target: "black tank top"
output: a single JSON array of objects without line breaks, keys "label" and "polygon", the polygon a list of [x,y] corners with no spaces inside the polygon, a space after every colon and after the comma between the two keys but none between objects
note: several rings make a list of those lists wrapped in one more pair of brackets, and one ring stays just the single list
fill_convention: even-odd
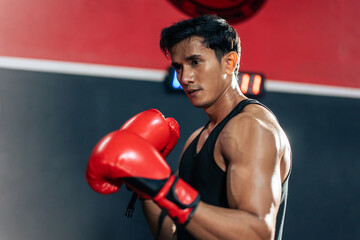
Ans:
[{"label": "black tank top", "polygon": [[[198,135],[191,143],[184,152],[179,165],[179,176],[193,187],[200,193],[201,199],[205,203],[221,207],[229,208],[226,190],[226,174],[216,163],[214,157],[214,148],[218,136],[228,121],[241,112],[246,105],[251,104],[260,104],[269,110],[268,108],[256,100],[252,99],[245,99],[238,104],[213,130],[208,137],[200,151],[197,154],[196,149],[199,138],[204,129],[208,126],[209,122],[205,126]],[[282,185],[282,196],[277,218],[275,240],[281,240],[284,219],[286,207],[289,175]],[[190,240],[195,239],[181,226],[177,226],[177,240]]]}]

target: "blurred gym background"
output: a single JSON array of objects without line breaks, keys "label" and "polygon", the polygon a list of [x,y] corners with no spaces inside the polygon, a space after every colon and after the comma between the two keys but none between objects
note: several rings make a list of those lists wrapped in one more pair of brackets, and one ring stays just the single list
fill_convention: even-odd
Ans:
[{"label": "blurred gym background", "polygon": [[181,139],[167,160],[175,171],[179,155],[189,134],[208,120],[202,109],[195,109],[184,94],[170,91],[166,82],[170,62],[161,53],[158,42],[161,29],[194,13],[204,11],[204,4],[213,9],[225,9],[221,14],[228,14],[242,41],[241,72],[259,73],[265,76],[263,93],[256,97],[273,110],[290,139],[293,151],[293,166],[289,189],[288,209],[286,215],[283,239],[301,240],[306,239],[360,239],[360,177],[358,173],[360,166],[360,2],[356,0],[287,1],[283,0],[253,1],[230,1],[106,0],[102,1],[86,0],[0,0],[0,240],[63,240],[152,239],[138,201],[133,217],[128,219],[123,215],[131,195],[124,187],[114,195],[103,196],[92,191],[84,178],[88,157],[96,142],[107,133],[120,127],[127,119],[141,111],[157,107],[164,115],[176,118],[181,128]]}]

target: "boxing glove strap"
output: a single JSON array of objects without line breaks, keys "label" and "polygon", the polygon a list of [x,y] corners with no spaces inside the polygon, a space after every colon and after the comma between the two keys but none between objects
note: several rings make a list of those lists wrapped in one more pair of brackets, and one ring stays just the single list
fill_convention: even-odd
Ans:
[{"label": "boxing glove strap", "polygon": [[172,175],[167,182],[163,187],[159,193],[153,199],[161,208],[165,209],[169,212],[169,216],[173,218],[177,223],[186,225],[191,218],[200,200],[200,194],[194,189],[179,177]]}]

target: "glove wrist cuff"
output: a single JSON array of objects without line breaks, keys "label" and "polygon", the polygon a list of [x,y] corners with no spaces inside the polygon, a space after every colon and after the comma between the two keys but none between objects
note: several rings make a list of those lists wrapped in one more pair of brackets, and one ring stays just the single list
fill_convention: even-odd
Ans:
[{"label": "glove wrist cuff", "polygon": [[169,216],[173,218],[177,223],[186,225],[191,218],[200,200],[200,194],[194,189],[179,177],[172,175],[164,186],[158,194],[154,197],[154,201],[162,208],[168,210]]}]

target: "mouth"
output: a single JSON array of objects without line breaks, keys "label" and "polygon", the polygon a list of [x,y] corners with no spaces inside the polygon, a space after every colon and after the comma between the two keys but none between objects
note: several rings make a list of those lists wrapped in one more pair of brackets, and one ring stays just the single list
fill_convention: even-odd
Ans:
[{"label": "mouth", "polygon": [[189,89],[188,91],[187,89],[187,94],[191,96],[195,96],[200,90],[201,89]]}]

